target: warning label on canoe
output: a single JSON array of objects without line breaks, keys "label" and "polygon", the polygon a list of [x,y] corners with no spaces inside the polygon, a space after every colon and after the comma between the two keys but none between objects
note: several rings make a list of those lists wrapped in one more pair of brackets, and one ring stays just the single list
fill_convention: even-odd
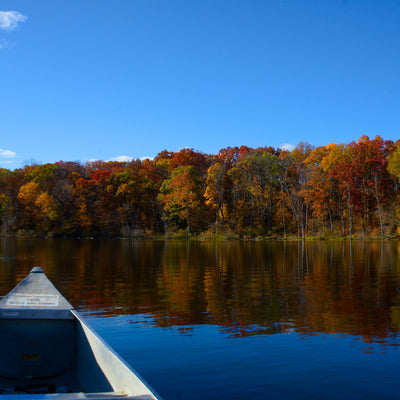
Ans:
[{"label": "warning label on canoe", "polygon": [[33,294],[14,294],[9,296],[6,302],[7,305],[18,306],[32,306],[53,307],[57,307],[59,303],[59,295]]}]

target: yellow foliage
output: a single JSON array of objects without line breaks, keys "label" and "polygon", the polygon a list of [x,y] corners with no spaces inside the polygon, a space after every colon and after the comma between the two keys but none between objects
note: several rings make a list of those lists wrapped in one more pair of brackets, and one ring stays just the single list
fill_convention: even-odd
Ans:
[{"label": "yellow foliage", "polygon": [[78,215],[78,217],[81,227],[87,229],[91,226],[91,221],[87,214],[87,207],[85,202],[81,202],[79,206]]},{"label": "yellow foliage", "polygon": [[327,153],[323,159],[321,161],[321,166],[324,172],[328,172],[341,162],[346,155],[345,152],[345,146],[342,144],[337,145],[333,143],[325,147],[327,151]]},{"label": "yellow foliage", "polygon": [[389,155],[388,160],[388,169],[389,173],[390,173],[398,178],[400,178],[400,148],[398,145],[395,150]]},{"label": "yellow foliage", "polygon": [[44,218],[45,217],[46,217],[50,219],[50,220],[56,218],[57,214],[55,210],[54,201],[53,197],[46,192],[42,192],[36,199],[35,201],[35,205]]},{"label": "yellow foliage", "polygon": [[26,184],[21,186],[18,195],[18,200],[23,204],[26,206],[32,206],[35,202],[35,201],[39,194],[39,190],[38,186],[35,182],[31,181]]},{"label": "yellow foliage", "polygon": [[206,205],[215,208],[221,207],[223,200],[224,185],[225,171],[224,167],[220,163],[216,163],[209,168],[207,172],[207,184],[204,196],[206,200]]}]

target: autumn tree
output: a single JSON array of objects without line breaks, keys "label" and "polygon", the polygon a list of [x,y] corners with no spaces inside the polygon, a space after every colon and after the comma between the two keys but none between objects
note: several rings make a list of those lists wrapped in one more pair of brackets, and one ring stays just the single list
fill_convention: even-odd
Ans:
[{"label": "autumn tree", "polygon": [[0,221],[2,233],[8,234],[10,227],[13,223],[13,219],[14,209],[11,198],[4,193],[0,193]]},{"label": "autumn tree", "polygon": [[226,187],[226,169],[224,165],[218,162],[209,167],[207,172],[206,187],[204,196],[206,200],[206,205],[216,209],[216,219],[219,215],[223,226],[225,222],[224,215],[225,185]]},{"label": "autumn tree", "polygon": [[36,209],[35,204],[36,200],[40,193],[38,185],[35,182],[31,181],[20,187],[18,195],[18,199],[22,207],[26,222],[27,225],[32,229],[33,229],[37,220]]},{"label": "autumn tree", "polygon": [[36,183],[41,191],[51,191],[52,187],[53,187],[57,180],[57,176],[55,172],[58,168],[58,164],[54,164],[46,163],[48,164],[36,165],[32,166],[25,175],[25,180]]},{"label": "autumn tree", "polygon": [[209,155],[187,148],[176,152],[162,151],[154,159],[136,160],[129,162],[105,162],[101,160],[84,164],[60,161],[54,164],[30,165],[11,171],[0,168],[0,219],[3,235],[25,230],[42,234],[50,231],[58,235],[78,236],[85,235],[118,235],[136,231],[161,232],[163,223],[165,232],[170,224],[186,228],[188,232],[199,231],[219,220],[224,228],[232,228],[244,235],[256,235],[272,233],[297,234],[304,238],[311,228],[313,233],[324,231],[348,233],[351,238],[358,228],[364,235],[380,233],[383,238],[389,227],[394,233],[400,220],[398,193],[400,170],[400,145],[384,140],[378,136],[372,140],[364,136],[357,141],[346,144],[331,144],[315,148],[307,143],[300,143],[292,152],[266,147],[251,148],[246,146],[223,148],[215,155]]},{"label": "autumn tree", "polygon": [[248,185],[247,189],[250,193],[260,228],[266,227],[267,222],[269,228],[272,229],[276,191],[278,180],[278,166],[276,156],[272,155],[268,152],[265,152],[261,154],[254,154],[246,158],[242,163],[243,167],[246,171],[247,181]]},{"label": "autumn tree", "polygon": [[262,231],[267,227],[271,229],[273,221],[277,184],[278,186],[278,162],[277,157],[267,152],[260,154],[254,153],[247,156],[244,160],[239,162],[236,167],[230,169],[228,173],[233,182],[234,198],[240,211],[241,224],[255,226]]},{"label": "autumn tree", "polygon": [[42,222],[42,227],[43,231],[49,231],[51,227],[51,222],[57,218],[57,214],[56,207],[54,199],[51,195],[46,192],[41,192],[38,196],[35,201],[35,207],[40,218]]},{"label": "autumn tree", "polygon": [[145,207],[148,224],[154,230],[158,231],[162,219],[163,207],[157,196],[164,180],[168,178],[168,173],[165,165],[158,163],[153,160],[145,159],[142,163],[140,171],[140,175],[142,179],[146,208]]},{"label": "autumn tree", "polygon": [[351,142],[345,149],[342,160],[331,172],[339,180],[342,194],[347,200],[349,213],[350,231],[350,237],[352,237],[353,229],[353,214],[355,213],[361,217],[363,233],[367,233],[369,225],[371,225],[373,212],[377,211],[379,216],[381,237],[384,234],[381,208],[382,198],[389,196],[392,191],[392,183],[388,174],[387,167],[387,159],[393,145],[392,142],[383,140],[378,135],[372,142],[367,136],[363,136],[356,142]]},{"label": "autumn tree", "polygon": [[389,153],[388,158],[388,167],[387,165],[388,172],[396,177],[400,180],[400,140],[394,144],[391,152]]},{"label": "autumn tree", "polygon": [[142,184],[139,173],[140,165],[140,161],[134,161],[130,163],[129,171],[127,168],[113,176],[113,181],[117,189],[116,192],[116,200],[118,201],[119,211],[121,214],[124,224],[128,227],[132,235],[135,229],[139,229],[141,221],[140,219],[141,213],[144,207],[145,201]]},{"label": "autumn tree", "polygon": [[104,163],[94,169],[90,174],[90,188],[96,195],[91,204],[94,225],[99,235],[102,231],[108,236],[114,233],[117,229],[119,214],[117,208],[115,205],[115,196],[116,186],[113,178],[116,173],[123,170],[119,165]]},{"label": "autumn tree", "polygon": [[18,206],[18,202],[17,197],[22,178],[22,174],[15,171],[14,172],[0,167],[0,216],[1,228],[3,233],[8,234],[16,226],[17,218]]},{"label": "autumn tree", "polygon": [[225,165],[229,169],[235,167],[239,162],[244,160],[252,151],[252,149],[246,146],[239,147],[228,147],[220,150],[215,157],[216,161]]},{"label": "autumn tree", "polygon": [[194,167],[190,166],[179,167],[174,170],[173,171],[170,178],[164,181],[160,189],[160,198],[164,205],[164,208],[170,220],[176,220],[176,218],[186,220],[186,225],[189,235],[191,232],[192,222],[198,213],[198,210],[201,204],[201,183],[199,174]]},{"label": "autumn tree", "polygon": [[72,184],[72,195],[76,204],[76,212],[71,222],[78,232],[85,234],[89,234],[93,223],[94,212],[91,206],[95,200],[96,194],[92,188],[93,186],[90,180],[86,174],[80,174],[77,172],[73,172],[70,176]]},{"label": "autumn tree", "polygon": [[309,170],[304,162],[313,150],[313,146],[307,143],[301,142],[292,152],[284,151],[279,155],[279,184],[281,188],[281,202],[282,214],[285,209],[284,204],[287,200],[292,215],[294,228],[296,228],[298,236],[304,238],[307,230],[308,222],[308,215],[309,205],[304,196],[304,192],[306,188],[309,177]]},{"label": "autumn tree", "polygon": [[334,224],[338,214],[337,208],[338,202],[338,187],[337,182],[333,177],[329,175],[329,171],[333,168],[333,164],[332,156],[338,150],[337,145],[333,144],[328,144],[330,145],[318,147],[311,152],[304,162],[309,171],[309,178],[303,191],[304,198],[310,205],[313,217],[315,217],[318,224],[325,225],[327,222],[332,233],[334,230]]},{"label": "autumn tree", "polygon": [[170,161],[170,170],[172,171],[179,167],[191,166],[198,172],[199,176],[205,176],[208,168],[210,164],[210,160],[208,156],[204,154],[193,149],[185,148],[178,152],[173,154]]}]

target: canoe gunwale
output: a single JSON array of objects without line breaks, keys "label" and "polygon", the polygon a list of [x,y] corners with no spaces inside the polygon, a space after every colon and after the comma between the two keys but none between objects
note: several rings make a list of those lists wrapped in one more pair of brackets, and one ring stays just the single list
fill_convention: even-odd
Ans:
[{"label": "canoe gunwale", "polygon": [[77,322],[81,326],[92,349],[95,358],[100,368],[109,381],[115,392],[122,392],[129,396],[147,396],[146,399],[162,400],[154,391],[153,391],[139,374],[110,346],[101,337],[79,313],[74,308],[71,312]]}]

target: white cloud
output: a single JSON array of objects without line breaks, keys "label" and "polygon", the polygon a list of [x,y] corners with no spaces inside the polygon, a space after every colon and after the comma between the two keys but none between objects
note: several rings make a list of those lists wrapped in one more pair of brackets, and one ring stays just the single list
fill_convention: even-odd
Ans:
[{"label": "white cloud", "polygon": [[148,160],[153,161],[154,159],[154,157],[150,157],[144,156],[146,157],[141,157],[140,159],[141,161]]},{"label": "white cloud", "polygon": [[286,144],[282,144],[279,148],[283,150],[291,151],[295,149],[296,146],[292,145],[293,144],[288,144],[284,143]]},{"label": "white cloud", "polygon": [[16,28],[20,22],[22,22],[26,21],[27,17],[23,15],[16,11],[0,11],[0,29],[7,30],[5,31],[10,31]]},{"label": "white cloud", "polygon": [[14,151],[8,150],[0,149],[0,168],[14,169],[15,168],[19,167],[20,162],[20,158]]},{"label": "white cloud", "polygon": [[6,159],[14,158],[16,157],[16,153],[14,152],[13,151],[0,149],[0,157],[3,158],[8,158]]},{"label": "white cloud", "polygon": [[127,156],[119,156],[112,158],[106,161],[112,161],[125,162],[129,162],[133,160],[133,157]]}]

